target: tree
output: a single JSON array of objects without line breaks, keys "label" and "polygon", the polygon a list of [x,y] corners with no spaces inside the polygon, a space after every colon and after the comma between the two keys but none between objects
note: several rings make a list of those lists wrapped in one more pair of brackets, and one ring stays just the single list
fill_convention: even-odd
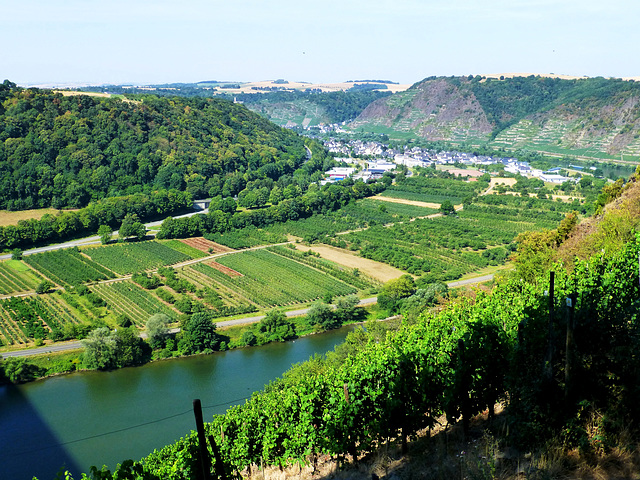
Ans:
[{"label": "tree", "polygon": [[349,296],[340,297],[335,301],[336,308],[333,315],[342,323],[355,321],[364,310],[358,308],[359,300],[356,295],[347,295]]},{"label": "tree", "polygon": [[11,259],[14,260],[21,260],[22,258],[23,252],[22,250],[18,248],[14,248],[11,252]]},{"label": "tree", "polygon": [[0,364],[0,380],[2,380],[2,374],[12,383],[21,383],[30,381],[40,377],[45,374],[45,369],[25,361],[25,359],[17,358],[8,358],[1,363]]},{"label": "tree", "polygon": [[123,239],[130,237],[135,237],[139,240],[142,240],[146,234],[146,229],[144,225],[140,222],[138,215],[134,213],[126,214],[119,229],[119,237]]},{"label": "tree", "polygon": [[292,323],[288,321],[284,312],[278,309],[273,309],[266,313],[265,318],[260,321],[258,325],[258,331],[262,333],[264,337],[262,343],[267,343],[273,341],[285,341],[296,337],[295,327]]},{"label": "tree", "polygon": [[440,205],[440,210],[443,215],[446,215],[455,214],[455,209],[453,205],[450,200],[446,200]]},{"label": "tree", "polygon": [[112,228],[110,226],[106,225],[101,225],[98,229],[97,233],[100,238],[100,240],[103,245],[108,244],[111,239],[113,232]]},{"label": "tree", "polygon": [[328,330],[340,327],[342,323],[340,319],[336,318],[330,306],[324,303],[317,302],[313,304],[309,309],[306,319],[310,326],[315,326],[320,330]]},{"label": "tree", "polygon": [[150,352],[150,348],[140,337],[135,327],[120,328],[110,334],[115,340],[115,353],[113,361],[114,367],[118,368],[140,364],[144,362],[145,358],[149,356]]},{"label": "tree", "polygon": [[43,294],[48,292],[55,285],[49,281],[48,280],[44,280],[37,285],[36,290],[35,290],[37,294]]},{"label": "tree", "polygon": [[377,300],[379,305],[390,312],[395,311],[398,306],[401,299],[408,297],[414,294],[416,290],[415,283],[411,275],[406,274],[396,279],[392,280],[383,285]]},{"label": "tree", "polygon": [[116,345],[116,339],[111,334],[108,327],[100,327],[90,332],[87,337],[82,342],[85,348],[83,356],[83,367],[90,369],[96,369],[103,370],[115,367]]},{"label": "tree", "polygon": [[216,324],[212,322],[210,315],[204,312],[199,312],[194,314],[187,320],[183,326],[179,343],[179,350],[186,354],[193,354],[202,352],[217,350],[220,340],[219,336],[216,332]]},{"label": "tree", "polygon": [[165,345],[168,332],[168,324],[172,321],[166,314],[158,313],[150,317],[146,324],[146,329],[148,337],[148,341],[152,348],[156,349],[163,348]]}]

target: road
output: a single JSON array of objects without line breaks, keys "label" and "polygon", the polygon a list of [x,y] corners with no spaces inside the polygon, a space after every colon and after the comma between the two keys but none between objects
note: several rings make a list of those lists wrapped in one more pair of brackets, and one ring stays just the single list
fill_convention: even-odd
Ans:
[{"label": "road", "polygon": [[[49,353],[75,350],[83,348],[81,341],[66,341],[40,347],[1,353],[0,358],[21,357],[25,357]],[[244,317],[236,319],[216,322],[218,327],[225,327],[246,324],[256,323],[263,319],[266,315],[258,315],[256,316]],[[485,275],[485,276],[454,282],[449,282],[448,286],[452,288],[489,281],[493,279],[493,275]],[[309,308],[302,308],[304,309],[293,310],[285,312],[287,317],[292,317],[304,315],[308,314]],[[372,297],[360,300],[359,306],[368,306],[377,303],[377,297]],[[170,329],[170,333],[175,333],[180,332],[178,328]],[[146,339],[146,333],[142,332],[140,336]]]},{"label": "road", "polygon": [[[33,254],[60,249],[81,246],[96,244],[100,244],[100,237],[96,235],[53,245],[25,250],[22,254],[23,256]],[[188,217],[199,214],[204,214],[209,213],[207,209],[203,210],[196,210],[186,214],[175,216],[172,218],[181,218]],[[148,229],[160,226],[164,220],[146,223],[145,226]],[[0,260],[6,260],[11,258],[11,254],[0,255]],[[117,235],[119,231],[115,230],[112,235]]]}]

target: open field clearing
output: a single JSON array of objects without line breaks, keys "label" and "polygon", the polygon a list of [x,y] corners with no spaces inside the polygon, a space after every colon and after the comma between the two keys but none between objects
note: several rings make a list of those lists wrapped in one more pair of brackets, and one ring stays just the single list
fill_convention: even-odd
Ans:
[{"label": "open field clearing", "polygon": [[220,253],[233,251],[233,249],[206,239],[203,237],[191,237],[193,238],[181,239],[180,242],[181,242],[203,252],[209,253],[210,249],[212,253]]},{"label": "open field clearing", "polygon": [[51,208],[45,208],[41,209],[36,209],[16,211],[12,211],[0,210],[0,226],[16,225],[21,220],[35,219],[39,220],[46,214],[55,215],[62,211]]},{"label": "open field clearing", "polygon": [[382,196],[379,195],[374,197],[376,200],[381,201],[393,203],[403,204],[410,205],[432,209],[436,209],[436,210],[440,208],[440,204],[430,202],[426,202],[415,200],[411,200],[407,199]]},{"label": "open field clearing", "polygon": [[[315,84],[311,83],[290,81],[287,83],[277,83],[271,80],[265,80],[267,81],[252,82],[240,84],[240,88],[235,89],[231,88],[226,88],[222,91],[229,93],[261,93],[259,89],[272,88],[283,88],[291,90],[296,90],[317,89],[325,92],[346,91],[353,87],[354,82],[331,83],[327,83]],[[406,84],[380,84],[381,86],[386,85],[386,90],[394,93],[407,90],[412,85]],[[376,82],[355,82],[356,83],[378,83]]]},{"label": "open field clearing", "polygon": [[457,176],[460,176],[479,177],[483,175],[485,173],[475,169],[469,169],[449,168],[445,168],[442,170]]},{"label": "open field clearing", "polygon": [[297,249],[303,252],[309,250],[320,254],[322,258],[329,260],[345,267],[353,269],[356,268],[368,276],[383,283],[402,276],[405,272],[386,264],[360,257],[347,250],[329,246],[320,246],[314,245],[310,246],[296,245]]}]

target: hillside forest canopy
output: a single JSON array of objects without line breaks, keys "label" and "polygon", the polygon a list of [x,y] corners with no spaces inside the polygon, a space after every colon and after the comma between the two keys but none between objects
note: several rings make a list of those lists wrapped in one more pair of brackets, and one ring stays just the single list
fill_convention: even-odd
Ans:
[{"label": "hillside forest canopy", "polygon": [[[116,98],[98,98],[81,95],[68,96],[44,90],[19,88],[7,79],[0,87],[0,209],[17,210],[48,207],[61,208],[83,208],[90,202],[110,197],[149,192],[155,189],[174,189],[190,193],[194,198],[220,195],[233,196],[245,188],[247,182],[256,180],[275,181],[286,175],[293,175],[308,157],[302,137],[278,127],[241,106],[222,99],[141,97],[135,101]],[[323,165],[310,165],[303,174],[308,176]]]}]

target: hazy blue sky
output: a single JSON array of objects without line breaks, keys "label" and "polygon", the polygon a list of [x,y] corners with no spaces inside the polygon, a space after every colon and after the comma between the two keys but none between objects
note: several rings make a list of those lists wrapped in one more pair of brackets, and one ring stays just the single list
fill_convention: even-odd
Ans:
[{"label": "hazy blue sky", "polygon": [[22,85],[44,83],[154,83],[211,80],[253,81],[282,78],[292,81],[337,82],[347,80],[384,79],[410,84],[432,75],[449,75],[524,72],[623,77],[640,75],[640,0],[201,0],[28,0],[16,1],[0,0],[0,76]]}]

